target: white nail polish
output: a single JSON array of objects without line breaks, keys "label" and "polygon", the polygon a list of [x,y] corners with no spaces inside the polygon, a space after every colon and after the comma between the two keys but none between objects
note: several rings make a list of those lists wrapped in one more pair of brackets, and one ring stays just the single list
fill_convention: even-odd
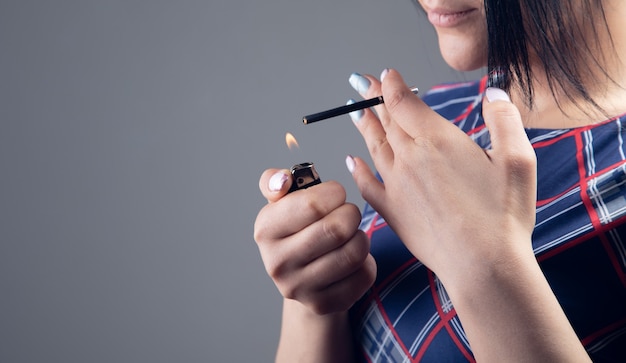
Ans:
[{"label": "white nail polish", "polygon": [[[352,121],[356,123],[357,122],[362,118],[364,114],[364,110],[357,110],[349,113],[349,115]],[[349,100],[348,100],[346,104],[349,105],[354,104],[355,102],[355,100],[351,99]]]},{"label": "white nail polish", "polygon": [[390,69],[386,68],[381,72],[380,79],[381,83],[382,82],[386,76],[388,74],[389,70]]},{"label": "white nail polish", "polygon": [[503,101],[510,102],[510,99],[507,93],[501,89],[493,87],[488,87],[485,92],[485,96],[489,102],[499,101]]},{"label": "white nail polish", "polygon": [[288,175],[283,172],[279,172],[271,176],[268,184],[269,190],[275,192],[280,191],[285,184],[288,179]]},{"label": "white nail polish", "polygon": [[360,94],[363,95],[366,93],[369,88],[371,84],[369,80],[363,76],[358,73],[352,73],[349,78],[349,82],[352,87]]},{"label": "white nail polish", "polygon": [[352,156],[348,155],[345,160],[346,166],[350,173],[353,173],[355,169],[356,165],[354,158]]}]

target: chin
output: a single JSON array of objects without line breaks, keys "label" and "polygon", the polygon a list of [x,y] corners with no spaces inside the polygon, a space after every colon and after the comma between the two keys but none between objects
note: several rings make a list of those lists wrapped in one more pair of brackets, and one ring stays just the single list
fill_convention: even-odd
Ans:
[{"label": "chin", "polygon": [[439,45],[442,56],[449,66],[458,71],[472,71],[487,66],[487,57],[488,51],[486,41],[482,42],[468,41],[464,39],[448,39],[448,37],[439,37]]}]

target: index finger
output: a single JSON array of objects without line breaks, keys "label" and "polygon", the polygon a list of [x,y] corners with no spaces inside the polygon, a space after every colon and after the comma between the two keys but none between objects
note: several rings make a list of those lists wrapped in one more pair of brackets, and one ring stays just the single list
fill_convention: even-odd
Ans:
[{"label": "index finger", "polygon": [[[382,83],[382,91],[385,102],[384,104],[389,114],[391,120],[397,124],[406,133],[413,138],[426,133],[431,133],[436,134],[441,124],[440,116],[436,113],[417,96],[407,86],[399,73],[393,69],[389,69]],[[419,121],[415,119],[416,115],[420,115]]]}]

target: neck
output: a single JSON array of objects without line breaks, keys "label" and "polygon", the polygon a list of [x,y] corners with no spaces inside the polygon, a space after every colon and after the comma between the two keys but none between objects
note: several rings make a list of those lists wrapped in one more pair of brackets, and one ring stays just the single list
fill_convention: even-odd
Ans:
[{"label": "neck", "polygon": [[511,88],[511,98],[520,110],[525,126],[529,128],[545,128],[552,129],[578,127],[600,122],[614,116],[626,114],[626,56],[626,28],[622,25],[626,15],[626,0],[604,0],[607,28],[602,25],[597,25],[599,41],[589,41],[594,55],[600,64],[594,69],[593,62],[586,61],[584,67],[591,68],[583,81],[590,96],[599,107],[595,107],[583,99],[570,100],[567,96],[567,91],[559,88],[551,90],[546,79],[545,73],[536,60],[531,59],[533,79],[533,96],[534,103],[532,109],[525,104],[523,95],[520,89]]}]

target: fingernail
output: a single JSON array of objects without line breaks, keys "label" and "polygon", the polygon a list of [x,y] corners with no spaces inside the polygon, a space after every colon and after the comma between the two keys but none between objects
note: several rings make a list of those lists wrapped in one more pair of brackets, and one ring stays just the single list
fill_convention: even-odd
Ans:
[{"label": "fingernail", "polygon": [[369,88],[371,84],[369,80],[363,76],[358,73],[352,73],[349,78],[349,82],[350,84],[359,94],[364,95],[367,91]]},{"label": "fingernail", "polygon": [[490,87],[486,89],[485,94],[486,97],[489,102],[499,101],[503,101],[510,102],[510,98],[506,92],[499,88],[494,87]]},{"label": "fingernail", "polygon": [[350,173],[353,173],[355,169],[356,165],[354,158],[350,155],[348,155],[345,160],[346,166]]},{"label": "fingernail", "polygon": [[[364,110],[357,110],[349,113],[349,115],[353,122],[357,122],[362,118],[364,114]],[[351,99],[349,100],[348,100],[346,104],[349,105],[354,104],[355,102],[355,100]]]},{"label": "fingernail", "polygon": [[270,178],[269,183],[269,190],[275,192],[280,191],[285,184],[289,177],[284,171],[281,171],[276,173]]},{"label": "fingernail", "polygon": [[390,69],[386,68],[381,72],[380,79],[381,83],[382,82],[386,76],[388,74],[389,70]]}]

